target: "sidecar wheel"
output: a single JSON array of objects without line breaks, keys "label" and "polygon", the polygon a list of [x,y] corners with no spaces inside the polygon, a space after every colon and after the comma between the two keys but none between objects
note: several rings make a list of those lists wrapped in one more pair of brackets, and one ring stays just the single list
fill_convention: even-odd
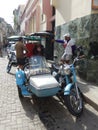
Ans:
[{"label": "sidecar wheel", "polygon": [[23,98],[23,96],[21,92],[21,90],[17,85],[19,97],[22,98]]},{"label": "sidecar wheel", "polygon": [[73,87],[70,91],[70,95],[68,95],[64,96],[64,101],[66,105],[66,106],[71,114],[77,117],[79,117],[83,112],[83,106],[84,108],[83,102],[83,98],[81,93],[79,89],[79,95],[80,99],[77,99],[76,93],[76,89],[74,88]]}]

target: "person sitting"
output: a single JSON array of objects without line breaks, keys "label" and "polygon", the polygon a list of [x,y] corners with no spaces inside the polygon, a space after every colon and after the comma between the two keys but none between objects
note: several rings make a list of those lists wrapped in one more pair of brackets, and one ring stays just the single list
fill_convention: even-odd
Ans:
[{"label": "person sitting", "polygon": [[40,56],[44,56],[44,49],[43,45],[42,45],[39,43],[38,43],[34,46],[33,51],[33,55]]}]

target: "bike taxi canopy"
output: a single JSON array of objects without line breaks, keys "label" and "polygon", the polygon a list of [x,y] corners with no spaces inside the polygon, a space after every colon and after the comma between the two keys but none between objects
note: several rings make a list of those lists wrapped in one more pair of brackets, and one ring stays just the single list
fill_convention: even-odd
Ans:
[{"label": "bike taxi canopy", "polygon": [[25,40],[36,41],[40,41],[41,39],[41,38],[34,36],[11,36],[7,38],[7,40],[12,41],[18,41],[20,37],[22,37],[24,41]]},{"label": "bike taxi canopy", "polygon": [[41,44],[44,46],[45,50],[45,56],[47,60],[53,60],[54,54],[54,43],[53,45],[54,34],[50,31],[45,31],[41,32],[31,33],[30,36],[35,36],[41,38]]}]

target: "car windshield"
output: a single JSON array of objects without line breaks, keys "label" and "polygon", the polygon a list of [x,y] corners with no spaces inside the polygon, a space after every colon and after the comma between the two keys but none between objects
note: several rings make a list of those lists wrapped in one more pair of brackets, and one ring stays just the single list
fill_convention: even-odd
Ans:
[{"label": "car windshield", "polygon": [[25,73],[29,73],[29,75],[38,75],[51,73],[50,69],[46,61],[45,57],[41,56],[32,56],[29,60],[29,64],[28,62],[24,69]]}]

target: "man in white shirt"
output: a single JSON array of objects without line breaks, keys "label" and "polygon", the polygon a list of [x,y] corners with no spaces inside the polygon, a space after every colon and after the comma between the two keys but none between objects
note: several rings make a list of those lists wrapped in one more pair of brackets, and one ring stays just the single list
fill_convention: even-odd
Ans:
[{"label": "man in white shirt", "polygon": [[66,56],[68,60],[68,56],[70,61],[72,58],[73,53],[72,50],[72,46],[76,45],[75,44],[74,40],[72,40],[69,33],[68,33],[64,35],[65,40],[64,38],[64,45],[63,43],[64,49],[65,47],[64,53],[61,58],[61,59],[65,59],[66,61]]}]

